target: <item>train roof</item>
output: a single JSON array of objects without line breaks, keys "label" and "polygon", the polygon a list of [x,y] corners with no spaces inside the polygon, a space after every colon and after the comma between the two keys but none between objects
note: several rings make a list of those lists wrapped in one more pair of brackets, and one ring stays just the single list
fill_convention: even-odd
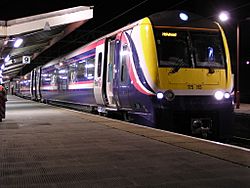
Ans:
[{"label": "train roof", "polygon": [[[147,17],[145,17],[127,25],[114,31],[110,33],[100,37],[76,49],[66,54],[60,56],[50,61],[43,65],[41,66],[43,67],[47,67],[55,64],[64,59],[70,58],[81,53],[87,46],[95,46],[97,42],[104,39],[115,35],[118,33],[131,28],[139,24],[142,19],[149,18],[153,26],[171,26],[190,27],[205,28],[214,29],[218,29],[218,28],[217,24],[213,21],[203,17],[190,12],[177,10],[172,10],[174,11],[164,11],[153,14]],[[184,14],[188,15],[188,20],[186,21],[181,20],[179,16],[182,13],[186,13]]]},{"label": "train roof", "polygon": [[[218,29],[218,27],[215,23],[214,21],[196,14],[186,11],[177,10],[174,10],[170,11],[164,11],[153,14],[149,16],[148,16],[150,20],[154,26],[166,26],[166,25],[170,26],[189,27],[207,28],[212,29]],[[182,20],[181,18],[182,16]]]}]

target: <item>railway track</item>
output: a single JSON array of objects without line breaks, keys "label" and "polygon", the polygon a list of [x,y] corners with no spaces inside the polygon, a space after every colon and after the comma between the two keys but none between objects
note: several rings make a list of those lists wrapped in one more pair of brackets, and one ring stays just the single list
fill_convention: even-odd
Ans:
[{"label": "railway track", "polygon": [[237,146],[246,148],[250,149],[250,139],[248,138],[241,137],[237,136],[233,136],[231,140],[230,139],[229,144]]}]

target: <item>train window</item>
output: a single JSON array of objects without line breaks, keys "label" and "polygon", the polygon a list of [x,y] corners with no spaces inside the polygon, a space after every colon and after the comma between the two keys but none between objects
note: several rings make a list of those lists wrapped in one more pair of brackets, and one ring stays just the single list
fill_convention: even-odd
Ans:
[{"label": "train window", "polygon": [[192,42],[195,56],[196,67],[204,67],[219,68],[223,68],[225,67],[224,52],[222,46],[223,46],[219,33],[198,32],[195,32],[191,33]]},{"label": "train window", "polygon": [[79,83],[79,81],[84,81],[84,77],[85,67],[85,62],[83,61],[79,62],[78,63],[76,69],[76,79]]},{"label": "train window", "polygon": [[177,31],[179,32],[173,31],[168,31],[156,30],[155,32],[158,56],[159,64],[159,66],[176,67],[190,67],[191,65],[190,55],[188,45],[187,36],[187,32]]},{"label": "train window", "polygon": [[90,80],[94,78],[94,57],[90,57],[83,60],[76,62],[70,64],[69,67],[68,74],[70,84],[71,83],[79,82],[81,81]]},{"label": "train window", "polygon": [[126,63],[122,63],[121,70],[121,82],[126,82],[127,78],[127,67]]},{"label": "train window", "polygon": [[52,77],[48,79],[50,79],[50,84],[52,85],[56,85],[57,83],[57,73],[52,72],[49,76]]},{"label": "train window", "polygon": [[68,68],[65,66],[61,66],[60,68],[59,66],[58,73],[58,88],[60,91],[67,90],[68,82]]},{"label": "train window", "polygon": [[121,67],[121,76],[120,78],[121,82],[125,82],[127,79],[127,75],[128,77],[127,72],[127,66],[128,50],[128,46],[126,43],[124,46],[123,44],[122,52]]},{"label": "train window", "polygon": [[86,61],[85,67],[86,69],[85,76],[89,81],[89,79],[93,79],[94,77],[94,57],[90,57],[92,58],[88,58]]},{"label": "train window", "polygon": [[115,40],[111,41],[109,43],[109,56],[108,60],[109,58],[108,67],[108,82],[112,82],[113,78],[113,70],[114,62],[115,46]]},{"label": "train window", "polygon": [[41,81],[42,85],[56,85],[57,83],[57,71],[55,72],[51,67],[47,69],[44,69],[41,74]]},{"label": "train window", "polygon": [[76,78],[76,63],[73,63],[69,65],[69,82],[71,83],[75,83],[77,81]]},{"label": "train window", "polygon": [[97,72],[97,76],[100,77],[101,75],[102,59],[102,53],[99,53],[98,56],[98,65],[97,69],[98,67]]}]

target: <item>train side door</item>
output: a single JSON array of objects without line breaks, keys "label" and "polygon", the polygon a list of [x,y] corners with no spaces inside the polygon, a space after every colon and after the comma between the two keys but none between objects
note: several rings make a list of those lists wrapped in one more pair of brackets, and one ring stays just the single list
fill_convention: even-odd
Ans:
[{"label": "train side door", "polygon": [[36,86],[35,88],[36,84],[36,71],[34,70],[32,70],[31,75],[31,99],[34,100],[36,99]]},{"label": "train side door", "polygon": [[114,74],[114,69],[115,63],[114,65],[115,51],[115,47],[116,41],[111,39],[109,39],[107,45],[107,71],[106,76],[107,74],[106,81],[106,89],[108,105],[114,107],[116,107],[116,103],[115,103],[113,90]]},{"label": "train side door", "polygon": [[58,75],[59,75],[58,78],[58,91],[61,93],[63,93],[67,91],[68,89],[68,68],[69,70],[68,66],[59,66]]},{"label": "train side door", "polygon": [[123,43],[121,47],[120,55],[121,55],[120,59],[119,74],[120,72],[119,76],[118,81],[119,79],[119,87],[118,91],[119,103],[121,108],[131,108],[130,104],[129,95],[130,84],[128,68],[129,54],[128,44],[127,43]]},{"label": "train side door", "polygon": [[36,87],[35,85],[36,89],[36,92],[37,100],[40,100],[41,98],[41,92],[40,88],[41,84],[41,67],[39,67],[35,69],[36,73]]},{"label": "train side door", "polygon": [[104,40],[99,42],[101,44],[97,44],[96,51],[95,65],[94,84],[94,96],[97,104],[101,105],[105,105],[106,103],[106,87],[105,89],[106,81],[106,72],[103,70],[107,70],[106,69],[104,58],[104,53],[105,45]]}]

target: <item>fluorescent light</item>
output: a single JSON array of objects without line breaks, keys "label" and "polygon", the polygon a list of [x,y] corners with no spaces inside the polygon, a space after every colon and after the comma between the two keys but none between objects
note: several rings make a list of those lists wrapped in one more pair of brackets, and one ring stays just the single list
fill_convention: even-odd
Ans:
[{"label": "fluorescent light", "polygon": [[5,64],[6,63],[10,60],[10,56],[8,55],[7,55],[4,60]]},{"label": "fluorescent light", "polygon": [[3,63],[1,66],[0,70],[3,70],[5,68],[5,64]]},{"label": "fluorescent light", "polygon": [[15,41],[14,46],[16,48],[21,47],[19,46],[23,43],[23,39],[19,38],[18,37]]}]

